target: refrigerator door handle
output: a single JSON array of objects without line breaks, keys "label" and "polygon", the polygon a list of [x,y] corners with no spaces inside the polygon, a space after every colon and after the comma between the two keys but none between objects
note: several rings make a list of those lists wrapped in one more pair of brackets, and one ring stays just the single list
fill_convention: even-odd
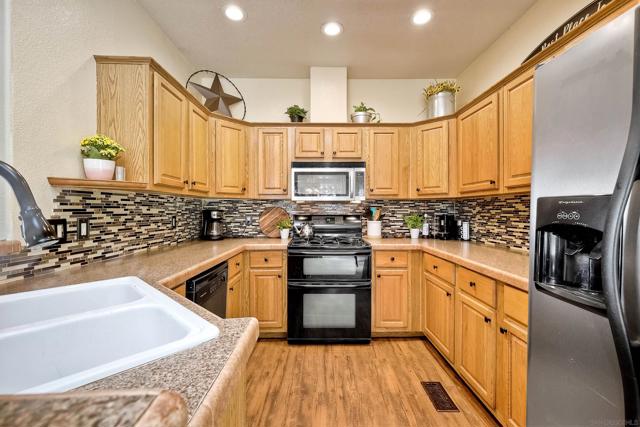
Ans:
[{"label": "refrigerator door handle", "polygon": [[640,254],[640,181],[635,180],[632,185],[625,210],[621,238],[622,247],[621,258],[622,275],[620,286],[621,305],[627,331],[628,339],[632,347],[640,347]]}]

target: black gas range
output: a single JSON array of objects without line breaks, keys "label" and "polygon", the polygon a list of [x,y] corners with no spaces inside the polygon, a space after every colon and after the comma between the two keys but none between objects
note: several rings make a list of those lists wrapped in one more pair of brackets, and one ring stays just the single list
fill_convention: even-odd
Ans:
[{"label": "black gas range", "polygon": [[289,343],[314,342],[369,342],[371,338],[371,264],[372,252],[370,244],[362,239],[362,225],[360,216],[346,215],[294,215],[294,225],[299,227],[306,222],[314,227],[314,236],[308,239],[294,237],[288,246],[288,339]]}]

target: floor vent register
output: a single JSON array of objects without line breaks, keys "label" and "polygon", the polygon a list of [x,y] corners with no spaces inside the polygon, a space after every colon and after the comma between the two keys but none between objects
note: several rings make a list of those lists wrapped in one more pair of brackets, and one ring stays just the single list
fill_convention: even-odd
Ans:
[{"label": "floor vent register", "polygon": [[458,408],[440,382],[421,382],[422,386],[430,399],[436,410],[442,412],[459,412]]}]

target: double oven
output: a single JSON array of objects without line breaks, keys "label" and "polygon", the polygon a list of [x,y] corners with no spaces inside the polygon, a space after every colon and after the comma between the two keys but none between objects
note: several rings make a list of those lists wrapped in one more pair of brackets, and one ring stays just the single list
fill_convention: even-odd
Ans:
[{"label": "double oven", "polygon": [[369,342],[371,338],[371,261],[372,253],[370,245],[357,236],[346,236],[324,235],[308,240],[294,239],[288,249],[288,341],[292,343],[299,342]]}]

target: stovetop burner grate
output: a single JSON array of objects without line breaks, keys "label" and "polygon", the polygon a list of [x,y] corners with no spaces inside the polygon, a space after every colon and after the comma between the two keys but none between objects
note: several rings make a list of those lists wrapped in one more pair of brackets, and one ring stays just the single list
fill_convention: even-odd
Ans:
[{"label": "stovetop burner grate", "polygon": [[310,239],[305,239],[298,237],[294,237],[289,246],[292,247],[298,247],[329,248],[360,248],[369,247],[370,245],[360,237],[352,236],[316,236]]}]

